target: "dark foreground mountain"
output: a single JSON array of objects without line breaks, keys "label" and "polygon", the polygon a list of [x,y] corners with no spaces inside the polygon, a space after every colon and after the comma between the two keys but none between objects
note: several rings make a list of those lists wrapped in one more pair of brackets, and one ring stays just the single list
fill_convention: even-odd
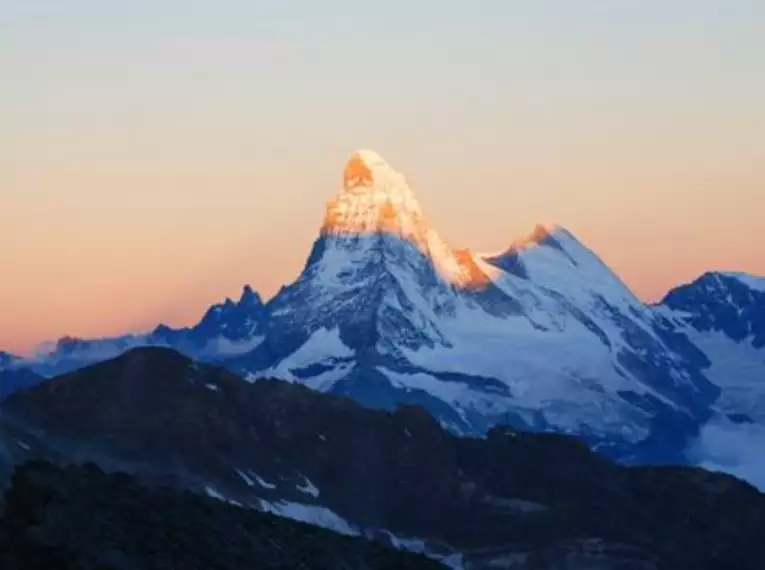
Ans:
[{"label": "dark foreground mountain", "polygon": [[16,470],[7,496],[4,515],[0,520],[0,567],[6,570],[140,570],[181,569],[187,570],[320,569],[409,569],[436,570],[444,566],[424,556],[398,551],[364,539],[343,536],[320,528],[188,493],[143,487],[132,477],[122,474],[107,475],[94,465],[62,469],[48,463],[32,462]]},{"label": "dark foreground mountain", "polygon": [[251,384],[226,371],[192,361],[169,349],[135,349],[116,359],[78,371],[14,395],[0,405],[0,459],[8,476],[13,465],[41,458],[58,463],[93,461],[108,471],[130,471],[148,485],[168,485],[326,527],[344,534],[376,538],[400,547],[426,552],[458,568],[559,568],[739,570],[762,569],[765,554],[765,497],[752,487],[731,477],[690,468],[625,468],[608,461],[572,438],[549,434],[530,434],[502,428],[492,429],[486,438],[461,438],[446,431],[423,409],[408,406],[391,413],[365,409],[348,399],[320,394],[299,385],[265,379]]}]

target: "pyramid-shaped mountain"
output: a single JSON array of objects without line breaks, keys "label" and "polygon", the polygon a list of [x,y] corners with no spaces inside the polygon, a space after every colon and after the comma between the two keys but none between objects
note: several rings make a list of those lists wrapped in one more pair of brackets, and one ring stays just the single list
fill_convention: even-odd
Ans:
[{"label": "pyramid-shaped mountain", "polygon": [[194,327],[175,329],[162,325],[149,333],[94,340],[62,339],[49,354],[19,364],[48,377],[146,345],[172,347],[198,359],[219,363],[254,380],[275,376],[319,390],[349,396],[370,407],[392,409],[403,404],[423,405],[446,427],[456,433],[483,434],[494,425],[577,434],[605,452],[677,459],[676,453],[711,415],[719,412],[740,420],[765,422],[765,393],[748,398],[765,369],[762,349],[765,337],[763,281],[739,274],[709,274],[690,285],[673,290],[658,307],[643,304],[601,260],[565,228],[541,225],[497,254],[483,255],[450,246],[430,225],[406,178],[372,150],[353,152],[342,173],[337,193],[328,200],[323,220],[302,273],[266,303],[248,286],[239,298],[213,305]]},{"label": "pyramid-shaped mountain", "polygon": [[254,378],[274,376],[305,384],[318,390],[347,395],[373,407],[392,408],[405,402],[426,406],[444,425],[459,433],[482,433],[499,422],[527,428],[578,433],[595,443],[651,441],[657,426],[673,426],[675,433],[693,431],[719,393],[700,371],[706,358],[663,318],[639,301],[607,266],[565,229],[538,227],[529,237],[515,242],[501,255],[483,256],[451,247],[430,227],[406,179],[373,151],[355,152],[346,166],[339,193],[327,203],[324,221],[303,272],[267,304],[269,319],[264,341],[252,352],[228,361],[229,366]]}]

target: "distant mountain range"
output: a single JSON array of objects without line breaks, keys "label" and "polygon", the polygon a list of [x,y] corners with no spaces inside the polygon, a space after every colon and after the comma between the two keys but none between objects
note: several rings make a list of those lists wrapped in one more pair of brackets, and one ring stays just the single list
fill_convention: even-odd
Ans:
[{"label": "distant mountain range", "polygon": [[640,301],[598,257],[562,227],[540,227],[499,254],[482,255],[448,246],[428,224],[405,178],[372,151],[359,151],[347,163],[340,192],[328,202],[323,224],[301,275],[266,303],[248,286],[238,301],[228,300],[210,308],[197,325],[179,330],[161,325],[149,333],[109,339],[61,339],[50,353],[28,360],[0,357],[0,369],[26,368],[42,376],[52,376],[112,357],[137,346],[167,346],[204,361],[219,364],[254,381],[272,376],[325,392],[350,397],[369,407],[387,410],[413,403],[426,408],[444,427],[457,434],[483,434],[496,425],[577,435],[599,451],[625,460],[678,461],[687,442],[710,417],[721,416],[737,422],[765,422],[765,280],[744,274],[710,273],[673,290],[655,307]]},{"label": "distant mountain range", "polygon": [[[31,569],[30,560],[43,559],[38,568],[381,568],[436,567],[365,543],[362,538],[427,555],[456,570],[601,568],[611,570],[673,570],[681,568],[759,570],[765,557],[765,495],[735,478],[690,467],[622,467],[593,452],[576,439],[555,434],[530,434],[507,428],[492,428],[484,438],[459,437],[443,429],[423,408],[404,406],[392,412],[370,410],[349,399],[316,392],[298,384],[265,379],[251,383],[221,368],[196,362],[169,348],[139,348],[15,394],[0,403],[0,488],[16,467],[0,532],[0,561],[19,555],[22,564],[9,568]],[[356,541],[266,519],[238,506],[324,527]],[[170,493],[170,489],[193,491],[219,501],[220,508],[208,501]],[[97,467],[57,469],[40,461],[62,465],[96,463]],[[106,476],[102,471],[132,474]]]}]

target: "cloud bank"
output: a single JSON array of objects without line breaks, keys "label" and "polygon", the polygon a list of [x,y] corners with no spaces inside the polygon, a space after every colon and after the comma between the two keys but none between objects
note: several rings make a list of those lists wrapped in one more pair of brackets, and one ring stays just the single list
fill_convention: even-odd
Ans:
[{"label": "cloud bank", "polygon": [[698,439],[691,447],[688,453],[689,458],[696,464],[710,470],[725,472],[743,479],[765,491],[765,426],[750,424],[739,424],[726,420],[719,419],[711,422],[703,428]]}]

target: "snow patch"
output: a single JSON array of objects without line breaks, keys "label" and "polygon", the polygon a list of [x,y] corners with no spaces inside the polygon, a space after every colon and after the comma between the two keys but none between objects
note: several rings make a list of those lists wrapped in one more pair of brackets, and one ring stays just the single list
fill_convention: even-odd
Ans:
[{"label": "snow patch", "polygon": [[[248,375],[247,379],[252,382],[260,378],[274,377],[293,382],[299,382],[319,391],[329,390],[334,383],[348,374],[354,368],[352,363],[337,361],[348,360],[355,354],[353,350],[343,343],[338,328],[329,329],[321,328],[314,332],[299,348],[272,368]],[[321,374],[315,375],[309,378],[300,378],[297,374],[303,369],[315,364],[325,364],[332,367]]]},{"label": "snow patch", "polygon": [[401,538],[385,530],[385,534],[389,539],[392,546],[396,549],[424,555],[440,562],[452,570],[465,570],[463,556],[458,553],[443,554],[434,552],[427,544],[424,540],[415,538]]},{"label": "snow patch", "polygon": [[242,471],[238,469],[235,470],[235,471],[246,484],[251,487],[255,485],[255,483],[252,478],[250,478],[247,474]]},{"label": "snow patch", "polygon": [[320,328],[312,333],[308,340],[295,351],[289,358],[290,368],[301,368],[331,358],[351,358],[355,352],[342,342],[340,334],[339,328],[334,328],[330,330],[326,328]]},{"label": "snow patch", "polygon": [[252,471],[245,472],[236,468],[235,471],[244,482],[250,487],[258,485],[262,488],[272,490],[277,488],[277,485],[269,483],[260,477]]},{"label": "snow patch", "polygon": [[250,471],[250,475],[252,475],[255,480],[262,488],[272,490],[277,488],[276,484],[269,483],[256,474]]},{"label": "snow patch", "polygon": [[212,487],[206,485],[205,490],[206,494],[210,497],[221,501],[228,502],[227,500],[222,494]]},{"label": "snow patch", "polygon": [[252,351],[260,345],[265,340],[265,336],[255,336],[251,338],[243,340],[232,340],[221,335],[209,341],[203,352],[216,355],[222,357],[231,357],[246,354]]},{"label": "snow patch", "polygon": [[304,477],[303,478],[305,482],[303,485],[297,485],[297,489],[301,492],[312,496],[316,499],[320,493],[319,489],[315,487],[311,481],[308,478]]},{"label": "snow patch", "polygon": [[269,502],[265,501],[260,501],[261,508],[265,511],[279,516],[325,528],[345,535],[354,536],[358,536],[361,534],[355,526],[326,507],[286,501]]}]

